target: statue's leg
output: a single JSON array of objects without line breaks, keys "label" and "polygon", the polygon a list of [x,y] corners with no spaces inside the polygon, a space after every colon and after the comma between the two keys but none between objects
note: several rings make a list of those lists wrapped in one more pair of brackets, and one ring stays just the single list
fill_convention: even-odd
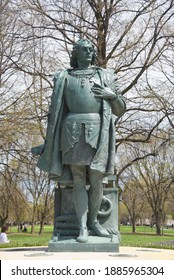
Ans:
[{"label": "statue's leg", "polygon": [[73,191],[73,200],[76,213],[79,222],[80,228],[80,232],[77,241],[83,243],[88,241],[87,219],[88,207],[88,196],[86,188],[86,166],[82,165],[83,166],[77,165],[70,165],[71,170],[73,177],[73,184],[74,182]]},{"label": "statue's leg", "polygon": [[106,229],[103,228],[99,223],[97,219],[98,211],[99,211],[102,200],[103,194],[103,187],[102,183],[103,179],[103,174],[100,172],[95,170],[89,169],[89,173],[90,187],[88,192],[89,194],[89,203],[88,201],[89,209],[89,224],[90,228],[94,230],[95,233],[99,236],[107,237],[109,234]]}]

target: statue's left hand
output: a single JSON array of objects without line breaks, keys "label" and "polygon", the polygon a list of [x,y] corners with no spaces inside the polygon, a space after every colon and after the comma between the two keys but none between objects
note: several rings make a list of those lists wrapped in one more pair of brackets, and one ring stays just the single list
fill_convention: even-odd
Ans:
[{"label": "statue's left hand", "polygon": [[95,98],[96,97],[100,97],[101,98],[113,100],[117,98],[117,95],[108,87],[104,87],[101,85],[95,82],[94,83],[94,84],[91,89],[94,93]]}]

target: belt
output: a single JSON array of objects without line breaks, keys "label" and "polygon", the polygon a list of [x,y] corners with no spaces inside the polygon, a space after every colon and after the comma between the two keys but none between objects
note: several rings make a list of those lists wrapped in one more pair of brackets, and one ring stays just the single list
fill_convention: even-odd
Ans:
[{"label": "belt", "polygon": [[68,113],[68,115],[66,117],[66,123],[67,121],[70,122],[85,123],[89,121],[89,122],[92,121],[94,123],[99,123],[101,119],[101,117],[99,113]]}]

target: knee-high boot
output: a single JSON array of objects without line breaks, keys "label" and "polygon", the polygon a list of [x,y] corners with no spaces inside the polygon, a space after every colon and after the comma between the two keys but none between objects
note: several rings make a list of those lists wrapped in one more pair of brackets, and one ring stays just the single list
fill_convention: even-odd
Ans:
[{"label": "knee-high boot", "polygon": [[77,239],[78,242],[84,243],[88,241],[88,237],[87,222],[88,204],[88,197],[86,187],[83,183],[79,184],[81,183],[77,184],[73,187],[73,200],[76,213],[80,227],[80,230],[79,235]]},{"label": "knee-high boot", "polygon": [[94,170],[90,170],[89,175],[90,173],[90,187],[88,193],[89,201],[88,199],[89,213],[88,219],[89,227],[99,236],[107,237],[109,234],[106,229],[103,228],[99,223],[97,219],[98,211],[99,211],[102,200],[103,194],[103,187],[102,182],[103,178],[103,174],[99,172]]}]

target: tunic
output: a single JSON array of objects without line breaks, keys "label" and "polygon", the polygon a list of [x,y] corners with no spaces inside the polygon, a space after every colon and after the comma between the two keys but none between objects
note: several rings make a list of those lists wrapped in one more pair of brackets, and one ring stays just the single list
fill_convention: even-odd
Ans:
[{"label": "tunic", "polygon": [[67,77],[65,89],[64,91],[65,101],[69,112],[65,118],[63,124],[61,135],[61,142],[62,160],[63,164],[90,165],[93,157],[98,147],[98,144],[101,126],[101,115],[102,99],[94,97],[94,93],[91,89],[93,85],[95,80],[99,82],[99,77],[97,74],[92,77],[83,81],[84,77],[76,77],[69,75]]}]

